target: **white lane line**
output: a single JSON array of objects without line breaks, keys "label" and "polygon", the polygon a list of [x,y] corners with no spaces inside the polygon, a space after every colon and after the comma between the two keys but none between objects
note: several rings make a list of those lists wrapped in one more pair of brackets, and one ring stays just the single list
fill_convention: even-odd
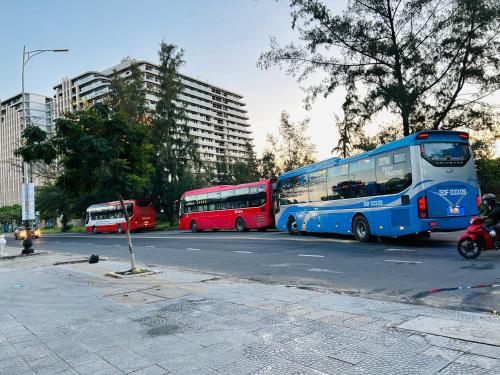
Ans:
[{"label": "white lane line", "polygon": [[339,274],[343,274],[343,272],[335,271],[326,269],[316,268],[312,268],[308,270],[312,272],[321,272],[330,273]]},{"label": "white lane line", "polygon": [[251,254],[254,252],[248,251],[234,251],[236,253],[247,254]]},{"label": "white lane line", "polygon": [[413,252],[417,250],[412,249],[396,248],[387,248],[389,249],[385,249],[385,251],[390,252],[394,251],[399,252]]},{"label": "white lane line", "polygon": [[197,248],[187,248],[184,250],[193,251],[201,251],[201,249]]},{"label": "white lane line", "polygon": [[324,258],[324,256],[322,255],[306,254],[300,254],[297,256],[302,257],[311,257]]},{"label": "white lane line", "polygon": [[386,262],[401,263],[418,264],[424,263],[419,261],[414,261],[398,260],[385,260]]},{"label": "white lane line", "polygon": [[144,247],[149,248],[154,248],[157,246],[151,245],[147,245]]},{"label": "white lane line", "polygon": [[113,245],[116,247],[122,247],[122,245],[118,244]]}]

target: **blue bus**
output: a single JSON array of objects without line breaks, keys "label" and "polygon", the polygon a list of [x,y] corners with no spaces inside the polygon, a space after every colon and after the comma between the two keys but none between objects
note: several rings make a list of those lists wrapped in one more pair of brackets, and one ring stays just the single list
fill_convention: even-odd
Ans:
[{"label": "blue bus", "polygon": [[466,228],[472,216],[478,215],[479,189],[468,134],[463,132],[438,130],[420,132],[381,146],[373,150],[346,159],[332,158],[282,174],[278,179],[275,201],[275,218],[277,228],[292,234],[303,232],[316,232],[346,234],[353,234],[359,241],[366,242],[373,236],[386,236],[395,237],[418,234],[428,235],[431,231],[452,231]]}]

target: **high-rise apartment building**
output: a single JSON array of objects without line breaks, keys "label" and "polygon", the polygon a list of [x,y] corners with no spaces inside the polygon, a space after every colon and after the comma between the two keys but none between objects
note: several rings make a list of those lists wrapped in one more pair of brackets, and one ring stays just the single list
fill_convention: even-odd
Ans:
[{"label": "high-rise apartment building", "polygon": [[[182,85],[182,93],[178,99],[185,105],[190,133],[196,138],[202,158],[208,161],[216,161],[218,156],[226,156],[231,161],[245,156],[245,143],[253,141],[244,102],[242,95],[183,74],[178,74]],[[115,71],[121,76],[126,78],[130,73],[130,66],[134,61],[144,74],[144,82],[147,93],[147,103],[150,108],[154,108],[158,100],[157,93],[159,85],[158,65],[147,61],[125,58],[119,64],[101,72],[93,71],[88,71],[71,78],[66,78],[54,88],[53,106],[55,119],[61,116],[66,112],[72,112],[99,101],[103,101],[109,95],[110,87],[110,78]]]},{"label": "high-rise apartment building", "polygon": [[[20,199],[20,191],[22,180],[21,159],[14,157],[14,151],[21,145],[21,134],[24,128],[22,109],[22,94],[18,94],[0,102],[0,207],[19,203]],[[51,133],[52,119],[52,115],[51,98],[41,95],[29,93],[25,93],[25,97],[26,123],[40,127],[45,131]],[[33,180],[36,186],[39,181],[35,176]]]}]

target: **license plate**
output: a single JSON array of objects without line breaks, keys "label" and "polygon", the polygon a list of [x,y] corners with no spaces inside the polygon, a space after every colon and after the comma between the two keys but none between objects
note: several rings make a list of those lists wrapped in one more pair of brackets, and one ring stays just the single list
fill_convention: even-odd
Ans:
[{"label": "license plate", "polygon": [[456,207],[448,207],[448,215],[463,215],[463,207],[459,206],[454,206]]}]

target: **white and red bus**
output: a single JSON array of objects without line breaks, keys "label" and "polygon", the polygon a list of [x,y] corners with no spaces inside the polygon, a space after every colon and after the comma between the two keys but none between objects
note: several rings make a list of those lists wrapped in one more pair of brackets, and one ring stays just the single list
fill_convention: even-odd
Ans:
[{"label": "white and red bus", "polygon": [[[85,224],[87,232],[99,233],[110,232],[123,233],[126,229],[126,222],[121,205],[118,201],[96,204],[89,207],[86,212]],[[125,203],[130,220],[130,227],[131,231],[155,227],[155,209],[153,203],[148,200],[128,200],[123,202]]]},{"label": "white and red bus", "polygon": [[265,230],[274,226],[273,197],[273,191],[275,184],[275,180],[268,179],[257,182],[235,185],[223,185],[189,191],[184,193],[180,199],[179,212],[179,229],[194,231],[209,229],[217,230],[222,229],[235,229],[241,232],[250,229]]}]

